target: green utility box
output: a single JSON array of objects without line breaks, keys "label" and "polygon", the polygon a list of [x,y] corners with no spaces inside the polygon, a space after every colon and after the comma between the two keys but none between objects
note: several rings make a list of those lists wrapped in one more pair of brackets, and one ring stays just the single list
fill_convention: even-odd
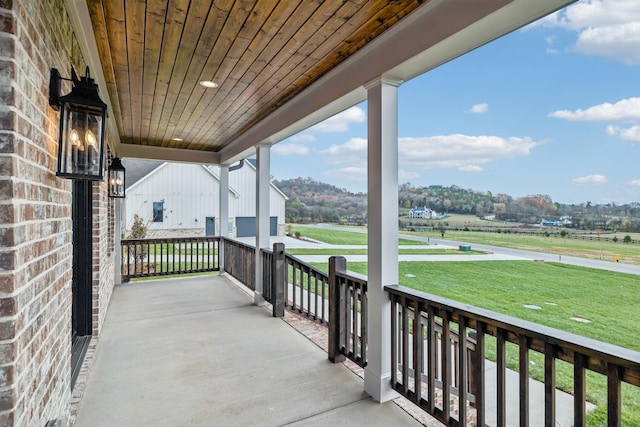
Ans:
[{"label": "green utility box", "polygon": [[470,252],[471,250],[471,246],[469,245],[460,245],[459,247],[459,251]]}]

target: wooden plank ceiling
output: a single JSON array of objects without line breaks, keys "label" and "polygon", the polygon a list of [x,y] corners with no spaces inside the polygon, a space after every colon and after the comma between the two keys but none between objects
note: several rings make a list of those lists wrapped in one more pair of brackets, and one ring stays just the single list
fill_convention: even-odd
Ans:
[{"label": "wooden plank ceiling", "polygon": [[[122,143],[218,152],[227,144],[416,9],[425,0],[281,0],[86,0],[114,115]],[[204,79],[219,83],[219,88],[208,89],[198,83]]]}]

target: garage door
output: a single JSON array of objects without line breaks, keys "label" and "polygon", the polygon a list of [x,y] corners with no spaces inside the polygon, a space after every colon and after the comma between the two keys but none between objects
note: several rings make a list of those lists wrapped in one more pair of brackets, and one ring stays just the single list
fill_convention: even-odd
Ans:
[{"label": "garage door", "polygon": [[[236,237],[255,237],[256,221],[256,217],[236,217]],[[273,216],[275,217],[270,217],[270,236],[277,236],[277,216]]]}]

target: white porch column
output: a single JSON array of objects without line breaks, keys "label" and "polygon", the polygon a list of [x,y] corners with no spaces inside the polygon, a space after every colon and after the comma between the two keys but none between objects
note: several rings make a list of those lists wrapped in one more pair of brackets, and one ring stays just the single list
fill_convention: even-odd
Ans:
[{"label": "white porch column", "polygon": [[365,369],[365,391],[377,401],[384,402],[398,396],[391,386],[391,317],[389,295],[383,291],[384,285],[398,284],[398,111],[398,87],[401,83],[379,79],[366,85],[368,105],[368,292],[368,363]]},{"label": "white porch column", "polygon": [[256,149],[257,170],[256,177],[256,254],[255,273],[256,286],[254,296],[254,304],[261,305],[265,303],[263,296],[262,266],[260,254],[260,249],[264,248],[268,249],[270,244],[270,224],[269,217],[270,209],[269,205],[270,193],[270,146],[266,145],[259,145]]},{"label": "white porch column", "polygon": [[[228,231],[229,213],[229,165],[220,165],[219,188],[219,236],[224,237],[228,237],[229,235]],[[220,273],[224,273],[224,251],[219,251],[219,263]],[[219,246],[221,249],[222,245]]]}]

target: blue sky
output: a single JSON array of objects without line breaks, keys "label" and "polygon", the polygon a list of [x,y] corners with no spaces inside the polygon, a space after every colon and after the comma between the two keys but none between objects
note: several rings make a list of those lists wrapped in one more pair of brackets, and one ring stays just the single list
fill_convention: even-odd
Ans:
[{"label": "blue sky", "polygon": [[[399,183],[409,182],[415,185],[451,185],[520,197],[532,194],[549,194],[554,201],[565,203],[621,203],[640,202],[640,0],[587,0],[578,3],[403,84],[399,89]],[[309,177],[354,191],[366,191],[366,103],[361,103],[272,147],[271,172],[276,179]]]}]

